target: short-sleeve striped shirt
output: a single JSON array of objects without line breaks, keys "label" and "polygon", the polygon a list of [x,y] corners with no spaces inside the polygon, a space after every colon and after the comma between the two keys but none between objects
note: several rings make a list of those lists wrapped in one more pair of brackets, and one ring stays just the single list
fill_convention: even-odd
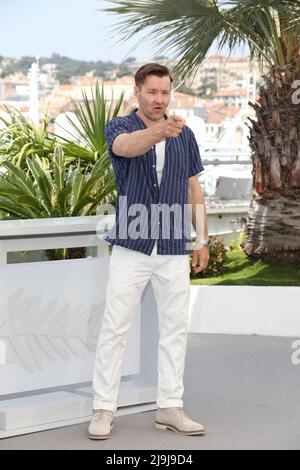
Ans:
[{"label": "short-sleeve striped shirt", "polygon": [[103,237],[107,242],[125,247],[146,254],[150,256],[157,239],[157,253],[163,255],[181,255],[188,254],[190,250],[191,234],[191,212],[187,210],[188,198],[188,178],[203,171],[198,145],[192,130],[188,127],[184,128],[177,138],[166,138],[164,167],[160,187],[157,179],[155,146],[151,147],[145,154],[130,158],[117,155],[112,151],[112,143],[119,134],[130,133],[148,128],[144,122],[137,114],[137,108],[128,115],[123,117],[117,117],[108,122],[105,128],[105,134],[108,145],[108,149],[115,174],[117,190],[116,217],[115,226]]}]

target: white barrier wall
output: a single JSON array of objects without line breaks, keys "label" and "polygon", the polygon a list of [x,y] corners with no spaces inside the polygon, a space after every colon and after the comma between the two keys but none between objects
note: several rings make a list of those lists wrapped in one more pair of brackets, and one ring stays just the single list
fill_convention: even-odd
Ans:
[{"label": "white barrier wall", "polygon": [[[105,258],[90,258],[58,261],[15,264],[0,267],[0,313],[1,375],[0,388],[0,395],[24,391],[90,381],[92,376],[92,371],[98,335],[105,303],[105,293],[108,265]],[[140,348],[140,315],[136,315],[128,342],[128,349],[123,367],[123,375],[135,374],[139,372]]]},{"label": "white barrier wall", "polygon": [[[0,271],[0,438],[8,436],[88,421],[92,414],[92,391],[91,384],[97,340],[104,308],[109,263],[108,244],[102,241],[101,232],[97,231],[99,219],[95,216],[60,219],[47,219],[20,221],[0,221],[0,254],[2,262]],[[156,408],[158,324],[155,301],[150,284],[145,290],[130,330],[124,360],[118,405],[120,414]],[[6,264],[7,252],[48,248],[79,247],[97,246],[98,256],[81,259]]]},{"label": "white barrier wall", "polygon": [[189,315],[189,333],[212,333],[246,335],[252,334],[272,336],[300,337],[300,317],[299,313],[300,297],[300,287],[294,286],[216,286],[204,285],[200,286],[192,285]]}]

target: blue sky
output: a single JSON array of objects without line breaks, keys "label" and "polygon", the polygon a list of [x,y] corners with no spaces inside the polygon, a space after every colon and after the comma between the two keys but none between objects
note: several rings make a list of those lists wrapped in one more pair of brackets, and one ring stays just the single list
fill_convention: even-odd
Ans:
[{"label": "blue sky", "polygon": [[147,59],[153,57],[155,50],[149,46],[139,46],[137,50],[129,54],[130,50],[139,38],[131,40],[116,48],[109,49],[117,42],[117,38],[110,38],[112,35],[111,28],[118,20],[117,15],[110,15],[98,10],[113,5],[101,0],[1,0],[0,7],[1,22],[0,33],[0,55],[19,58],[24,55],[50,56],[53,52],[73,58],[87,60],[111,60],[118,63],[129,55]]},{"label": "blue sky", "polygon": [[[155,47],[145,43],[133,51],[129,50],[142,38],[143,33],[117,47],[113,47],[119,39],[115,35],[113,38],[112,27],[123,17],[106,13],[100,10],[113,4],[102,0],[1,0],[0,7],[1,22],[0,33],[0,55],[19,58],[25,55],[51,56],[53,52],[76,59],[89,60],[111,60],[117,63],[129,56],[134,56],[141,59],[149,59],[155,55]],[[245,55],[244,51],[238,51],[237,55]]]}]

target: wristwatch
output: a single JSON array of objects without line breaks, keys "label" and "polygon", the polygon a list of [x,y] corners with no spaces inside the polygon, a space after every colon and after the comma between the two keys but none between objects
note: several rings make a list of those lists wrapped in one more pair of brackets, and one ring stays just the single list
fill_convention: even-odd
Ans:
[{"label": "wristwatch", "polygon": [[212,245],[212,241],[209,239],[203,239],[201,240],[196,240],[196,244],[200,244],[204,246],[209,247]]}]

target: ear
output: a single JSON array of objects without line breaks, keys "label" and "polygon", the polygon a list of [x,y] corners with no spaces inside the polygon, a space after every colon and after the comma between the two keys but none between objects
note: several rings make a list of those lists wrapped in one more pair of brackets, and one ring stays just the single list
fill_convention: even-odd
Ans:
[{"label": "ear", "polygon": [[137,99],[139,96],[139,89],[135,84],[134,89],[134,95]]}]

